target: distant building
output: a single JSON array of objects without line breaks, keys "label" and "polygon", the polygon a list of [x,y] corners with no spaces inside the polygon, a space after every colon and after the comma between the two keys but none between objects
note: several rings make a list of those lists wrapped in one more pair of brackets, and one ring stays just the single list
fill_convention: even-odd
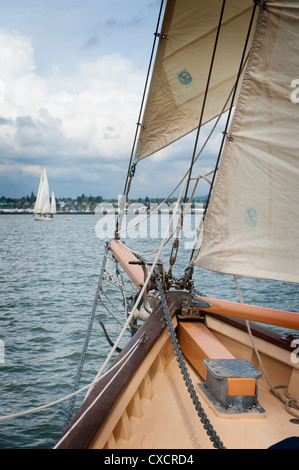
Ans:
[{"label": "distant building", "polygon": [[204,212],[203,203],[195,203],[194,206],[194,212],[198,213],[202,213]]},{"label": "distant building", "polygon": [[105,202],[97,205],[95,209],[95,214],[115,214],[116,212],[116,210],[112,203],[105,203]]},{"label": "distant building", "polygon": [[[169,205],[168,208],[168,212],[173,213],[175,209],[176,205],[176,203],[173,203]],[[180,213],[181,211],[181,206],[179,206],[177,210],[177,213]]]},{"label": "distant building", "polygon": [[128,206],[127,211],[128,214],[140,214],[148,212],[147,211],[147,207],[142,203],[138,203],[138,202],[136,203],[132,203]]}]

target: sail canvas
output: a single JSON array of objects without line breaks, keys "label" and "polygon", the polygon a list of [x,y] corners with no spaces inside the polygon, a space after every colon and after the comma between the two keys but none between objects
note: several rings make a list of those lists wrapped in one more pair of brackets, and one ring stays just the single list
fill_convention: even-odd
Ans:
[{"label": "sail canvas", "polygon": [[54,193],[53,190],[51,196],[51,200],[50,213],[52,214],[56,214],[56,202]]},{"label": "sail canvas", "polygon": [[299,173],[298,140],[299,105],[291,99],[292,89],[291,85],[297,74],[299,3],[294,0],[285,2],[273,1],[260,14],[255,37],[240,95],[223,155],[218,175],[201,233],[202,245],[192,264],[223,273],[258,278],[295,282],[299,282],[299,245],[298,241],[299,225],[298,190]]}]

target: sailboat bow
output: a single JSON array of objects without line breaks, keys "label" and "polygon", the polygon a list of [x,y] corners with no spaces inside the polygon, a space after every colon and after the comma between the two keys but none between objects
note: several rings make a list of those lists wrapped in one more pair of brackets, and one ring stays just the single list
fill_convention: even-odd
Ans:
[{"label": "sailboat bow", "polygon": [[[297,129],[299,118],[299,109],[290,98],[290,85],[296,74],[296,58],[299,39],[299,5],[295,0],[235,1],[169,0],[159,11],[164,13],[161,30],[154,35],[158,45],[146,101],[142,105],[114,238],[108,245],[96,298],[109,310],[103,284],[109,282],[119,288],[124,307],[121,332],[77,413],[68,424],[55,448],[145,449],[262,448],[279,447],[280,443],[298,448],[299,396],[298,330],[299,317],[297,313],[244,304],[237,280],[238,276],[298,283],[298,228],[297,182],[299,174]],[[159,248],[150,253],[155,259],[149,263],[145,254],[136,253],[121,242],[123,216],[130,188],[140,161],[194,130],[197,136],[189,168],[176,187],[181,188],[174,212]],[[198,149],[201,126],[227,111],[227,117],[222,140],[212,177],[210,193],[189,264],[180,278],[175,278],[172,269],[177,259],[184,219],[203,173],[195,177],[195,166],[201,153]],[[192,274],[197,267],[234,276],[239,293],[239,304],[198,294]],[[168,269],[160,260],[161,251],[169,242],[173,242]],[[128,276],[132,289],[130,296],[125,293],[122,275]],[[118,356],[108,365],[126,334],[128,339]],[[265,326],[274,325],[286,330],[286,335]],[[174,217],[183,204],[176,226]]]}]

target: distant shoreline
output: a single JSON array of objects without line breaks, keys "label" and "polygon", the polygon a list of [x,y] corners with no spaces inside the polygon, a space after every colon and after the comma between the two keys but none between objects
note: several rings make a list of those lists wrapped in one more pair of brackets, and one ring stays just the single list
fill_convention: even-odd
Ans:
[{"label": "distant shoreline", "polygon": [[[0,216],[3,215],[29,215],[33,216],[34,214],[31,212],[12,211],[5,211],[7,212],[0,211]],[[91,212],[57,212],[55,215],[95,215],[95,212],[93,211],[89,211]]]},{"label": "distant shoreline", "polygon": [[[118,212],[117,210],[113,212],[112,211],[106,212],[107,211],[99,212],[92,211],[84,212],[57,212],[54,216],[61,215],[72,215],[70,216],[77,215],[102,215],[113,214],[117,216]],[[35,215],[31,212],[13,211],[5,211],[5,212],[0,210],[0,216],[3,215],[27,215],[31,216]],[[127,211],[126,209],[125,213],[128,215],[140,215],[149,213],[149,211],[145,212],[146,211],[140,211],[136,210],[135,212]],[[193,214],[203,213],[203,209],[189,209],[191,210],[187,212]],[[172,210],[168,211],[162,210],[164,211],[158,211],[158,214],[171,214]]]}]

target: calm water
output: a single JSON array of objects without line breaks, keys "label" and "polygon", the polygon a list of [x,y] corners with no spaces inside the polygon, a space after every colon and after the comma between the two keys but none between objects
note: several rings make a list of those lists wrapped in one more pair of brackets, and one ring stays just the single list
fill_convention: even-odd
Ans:
[{"label": "calm water", "polygon": [[[0,277],[1,288],[0,295],[0,370],[1,374],[0,389],[0,417],[20,412],[49,403],[71,393],[92,308],[102,262],[104,243],[96,234],[95,228],[98,221],[97,232],[105,230],[99,216],[89,215],[58,215],[52,223],[35,222],[30,215],[0,215],[1,260]],[[32,448],[53,448],[62,430],[69,402],[64,402],[46,410],[0,423],[0,449]],[[240,284],[244,302],[294,311],[298,311],[299,298],[297,286],[292,284],[241,279]],[[80,387],[92,381],[110,349],[98,322],[103,320],[113,340],[119,332],[108,313],[99,303]],[[239,301],[233,278],[197,270],[194,277],[197,289],[206,295]],[[149,251],[159,245],[158,237],[164,232],[163,216],[157,216],[155,225],[150,227],[152,239],[144,247],[145,232],[133,231],[126,243],[137,251]],[[182,239],[179,259],[176,265],[175,275],[180,275],[191,254]],[[186,227],[193,233],[193,222],[191,217]],[[169,258],[169,248],[161,258],[166,262]],[[82,401],[84,394],[77,399],[77,407]]]}]

